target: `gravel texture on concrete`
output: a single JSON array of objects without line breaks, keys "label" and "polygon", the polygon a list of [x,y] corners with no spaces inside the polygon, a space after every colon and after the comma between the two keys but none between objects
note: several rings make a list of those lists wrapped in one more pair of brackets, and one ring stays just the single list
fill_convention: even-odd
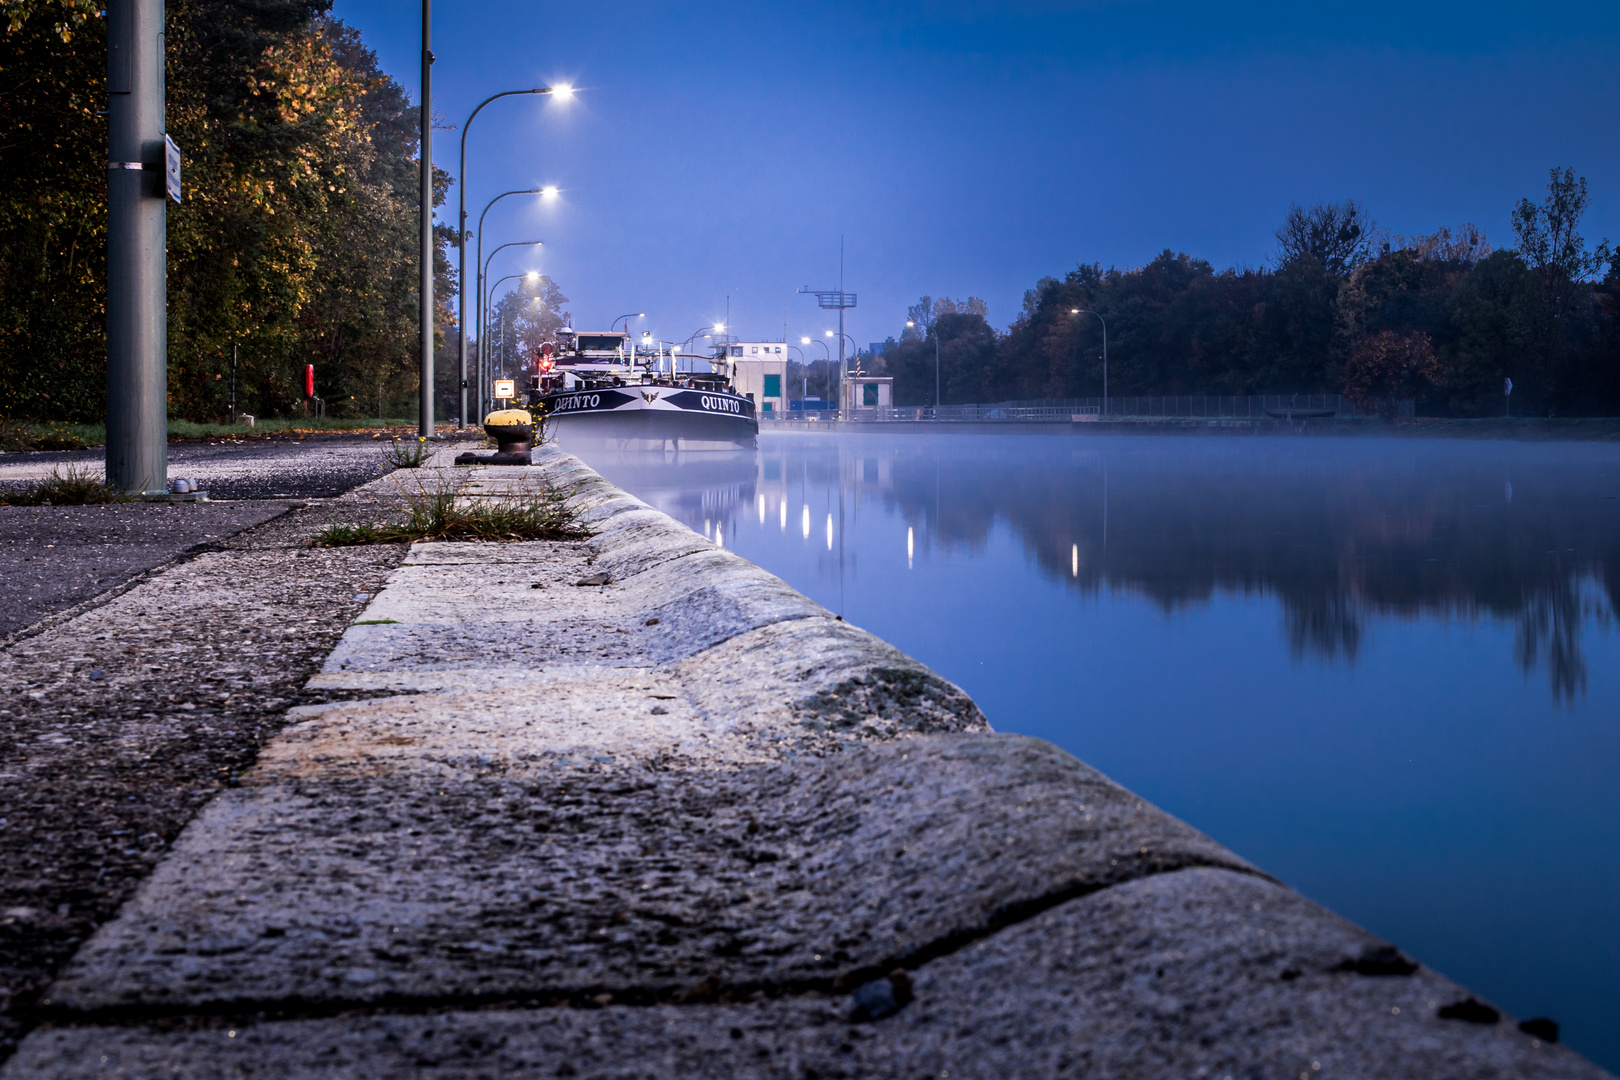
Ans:
[{"label": "gravel texture on concrete", "polygon": [[700,1080],[839,1078],[1165,1077],[1240,1080],[1413,1077],[1428,1080],[1600,1080],[1607,1075],[1578,1056],[1519,1031],[1506,1017],[1489,1024],[1440,1018],[1439,1009],[1460,999],[1459,988],[1422,967],[1403,975],[1359,973],[1384,947],[1370,935],[1274,883],[1222,870],[1194,869],[1145,877],[1068,901],[908,973],[910,1004],[877,1021],[856,1019],[850,995],[834,993],[695,995],[684,1003],[622,1004],[608,992],[581,1006],[539,997],[489,1008],[352,1011],[334,1018],[199,1016],[166,1025],[61,1028],[37,1033],[6,1075],[41,1077],[400,1077],[679,1077]]},{"label": "gravel texture on concrete", "polygon": [[[175,442],[168,445],[169,477],[197,479],[213,500],[239,500],[297,498],[333,498],[387,474],[393,468],[384,461],[388,438],[370,435],[310,433],[245,438]],[[74,468],[102,475],[105,451],[93,449],[84,451],[0,454],[0,485],[11,487],[45,478],[54,471]]]},{"label": "gravel texture on concrete", "polygon": [[286,512],[289,504],[272,502],[214,504],[196,503],[24,507],[0,506],[0,642],[51,614],[84,602],[186,552],[209,545]]},{"label": "gravel texture on concrete", "polygon": [[[404,548],[310,549],[309,539],[323,524],[379,517],[401,502],[401,486],[385,478],[332,501],[3,508],[0,558],[47,566],[63,580],[47,606],[7,595],[7,625],[24,624],[0,652],[0,821],[0,1061],[32,1023],[39,993],[74,950],[132,894],[193,816],[252,763],[259,747],[284,726],[289,706],[332,696],[303,689],[350,622],[405,554]],[[332,487],[353,487],[352,474],[328,478]],[[40,621],[44,606],[67,608]]]},{"label": "gravel texture on concrete", "polygon": [[564,488],[595,535],[578,544],[418,545],[356,619],[305,690],[337,699],[296,709],[236,786],[218,793],[114,919],[78,952],[40,1002],[43,1019],[1,1077],[772,1076],[1459,1077],[1602,1077],[1601,1071],[1478,1003],[1447,1019],[1468,993],[1271,878],[1045,742],[992,733],[971,700],[937,675],[546,448],[532,468],[480,468],[464,474],[466,499],[493,498],[552,482]]}]

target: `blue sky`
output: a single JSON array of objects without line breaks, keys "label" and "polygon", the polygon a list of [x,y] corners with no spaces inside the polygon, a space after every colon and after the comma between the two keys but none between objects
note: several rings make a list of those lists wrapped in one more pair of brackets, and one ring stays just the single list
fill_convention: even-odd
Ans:
[{"label": "blue sky", "polygon": [[[1511,246],[1510,210],[1520,196],[1540,197],[1551,165],[1572,165],[1593,187],[1586,237],[1620,239],[1620,4],[1365,4],[1107,2],[669,5],[442,0],[434,9],[435,111],[456,126],[484,95],[521,86],[567,82],[581,88],[573,103],[511,98],[486,108],[469,135],[469,209],[505,189],[557,184],[563,196],[546,206],[509,199],[490,215],[486,243],[543,238],[543,255],[502,257],[492,276],[535,266],[559,282],[582,329],[629,311],[649,312],[637,326],[677,340],[731,311],[731,328],[746,337],[818,334],[830,324],[796,288],[837,284],[840,235],[845,238],[845,287],[860,297],[848,329],[861,344],[897,332],[918,294],[985,297],[993,324],[1006,326],[1035,280],[1088,261],[1134,267],[1168,246],[1225,266],[1266,264],[1288,204],[1357,197],[1390,232],[1409,235],[1471,220],[1498,246]],[[380,0],[338,0],[335,14],[361,29],[389,72],[416,95],[419,7]],[[434,158],[454,172],[459,131],[439,131]]]}]

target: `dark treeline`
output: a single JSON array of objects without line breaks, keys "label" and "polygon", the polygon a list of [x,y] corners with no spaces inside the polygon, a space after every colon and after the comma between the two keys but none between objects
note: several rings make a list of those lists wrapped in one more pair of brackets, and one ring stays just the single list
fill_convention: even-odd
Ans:
[{"label": "dark treeline", "polygon": [[[238,348],[237,405],[256,415],[286,415],[300,408],[303,364],[313,364],[330,415],[414,415],[417,383],[417,111],[353,30],[329,15],[330,0],[170,0],[167,9],[167,122],[184,155],[184,202],[168,210],[169,398],[172,417],[215,422],[228,413],[233,345]],[[0,416],[97,421],[105,411],[105,24],[100,0],[9,0],[0,27]],[[452,274],[444,250],[454,232],[440,232],[438,325],[452,327]],[[442,202],[449,180],[441,173],[436,193]]]},{"label": "dark treeline", "polygon": [[1479,416],[1503,412],[1503,378],[1513,378],[1513,412],[1537,415],[1611,415],[1620,409],[1620,267],[1605,242],[1590,251],[1578,231],[1588,198],[1586,181],[1554,168],[1544,201],[1521,200],[1513,215],[1516,247],[1494,251],[1473,225],[1413,238],[1385,237],[1356,202],[1292,208],[1278,235],[1275,268],[1215,270],[1207,261],[1168,249],[1142,268],[1123,270],[1084,263],[1061,278],[1044,278],[1025,294],[1024,309],[1004,333],[989,326],[982,301],[923,300],[908,312],[908,327],[877,357],[862,357],[867,369],[894,375],[896,404],[934,405],[937,349],[944,404],[1100,396],[1103,391],[1102,320],[1107,324],[1110,395],[1345,393],[1366,406],[1386,408],[1399,398],[1416,398],[1425,415]]}]

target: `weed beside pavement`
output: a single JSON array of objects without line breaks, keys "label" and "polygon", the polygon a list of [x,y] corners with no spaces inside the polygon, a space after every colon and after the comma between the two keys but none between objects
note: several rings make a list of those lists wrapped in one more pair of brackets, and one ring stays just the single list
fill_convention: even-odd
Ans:
[{"label": "weed beside pavement", "polygon": [[329,526],[314,537],[313,545],[325,547],[405,543],[427,540],[501,542],[545,540],[580,540],[590,536],[561,494],[552,489],[518,496],[475,499],[457,503],[458,484],[441,484],[438,488],[407,495],[408,509],[405,520]]}]

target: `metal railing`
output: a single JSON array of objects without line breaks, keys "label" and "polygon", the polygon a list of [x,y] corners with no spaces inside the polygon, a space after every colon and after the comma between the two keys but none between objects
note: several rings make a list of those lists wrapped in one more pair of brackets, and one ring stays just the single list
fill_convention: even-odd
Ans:
[{"label": "metal railing", "polygon": [[[1313,419],[1364,419],[1376,416],[1376,411],[1362,411],[1343,395],[1202,395],[1110,397],[1105,415],[1109,421],[1165,420],[1279,420],[1297,422]],[[1104,418],[1102,398],[1074,399],[1050,399],[939,407],[854,408],[844,419],[856,422],[1008,422],[1065,423],[1094,421]],[[1409,399],[1398,402],[1398,415],[1404,418],[1415,416],[1415,402]],[[784,413],[777,419],[801,422],[818,422],[814,414]],[[836,419],[830,412],[822,421]]]}]

